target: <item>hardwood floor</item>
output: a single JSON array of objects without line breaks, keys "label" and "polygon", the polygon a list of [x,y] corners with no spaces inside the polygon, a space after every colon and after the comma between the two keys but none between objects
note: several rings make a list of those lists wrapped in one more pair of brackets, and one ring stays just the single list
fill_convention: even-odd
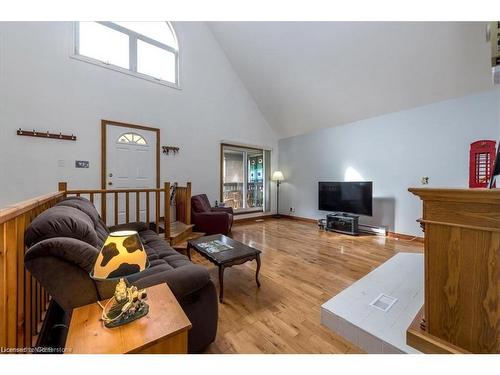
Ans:
[{"label": "hardwood floor", "polygon": [[[320,305],[365,275],[398,252],[422,252],[423,246],[419,243],[368,235],[356,237],[326,232],[320,232],[314,224],[287,219],[272,219],[261,222],[247,222],[233,227],[232,237],[261,250],[262,267],[260,273],[261,289],[257,288],[255,281],[255,261],[226,269],[224,281],[224,304],[219,304],[219,327],[216,341],[207,348],[206,353],[362,353],[358,349],[320,324]],[[217,268],[197,254],[192,257],[194,262],[208,266],[212,278],[218,287]]]}]

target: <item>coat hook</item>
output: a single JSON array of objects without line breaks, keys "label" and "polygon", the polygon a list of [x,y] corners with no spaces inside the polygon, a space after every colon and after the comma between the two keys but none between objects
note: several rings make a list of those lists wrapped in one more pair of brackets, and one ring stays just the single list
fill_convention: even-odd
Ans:
[{"label": "coat hook", "polygon": [[67,134],[62,134],[62,132],[59,132],[59,134],[55,133],[51,133],[50,131],[36,131],[34,128],[32,131],[26,130],[21,129],[23,128],[18,128],[16,132],[18,134],[16,135],[26,136],[41,137],[53,139],[69,140],[76,141],[78,137],[73,134],[75,133],[71,133],[71,135]]}]

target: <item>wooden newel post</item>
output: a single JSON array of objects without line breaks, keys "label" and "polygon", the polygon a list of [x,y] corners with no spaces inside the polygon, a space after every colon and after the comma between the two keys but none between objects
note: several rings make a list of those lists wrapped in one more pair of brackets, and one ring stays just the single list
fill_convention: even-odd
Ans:
[{"label": "wooden newel post", "polygon": [[171,210],[170,203],[170,182],[165,182],[164,185],[164,237],[166,242],[170,243],[170,208]]},{"label": "wooden newel post", "polygon": [[58,191],[61,192],[65,192],[65,196],[66,196],[67,186],[67,182],[59,182],[58,185]]},{"label": "wooden newel post", "polygon": [[185,206],[186,210],[185,215],[186,224],[189,225],[191,224],[191,182],[187,182],[186,195],[186,202]]}]

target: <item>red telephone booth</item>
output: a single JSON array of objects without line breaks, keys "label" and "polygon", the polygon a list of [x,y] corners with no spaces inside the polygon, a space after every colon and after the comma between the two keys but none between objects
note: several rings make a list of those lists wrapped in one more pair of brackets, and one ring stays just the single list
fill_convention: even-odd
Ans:
[{"label": "red telephone booth", "polygon": [[469,188],[476,188],[487,187],[492,173],[493,164],[495,159],[496,147],[496,141],[488,140],[480,140],[470,144],[470,161],[469,184]]}]

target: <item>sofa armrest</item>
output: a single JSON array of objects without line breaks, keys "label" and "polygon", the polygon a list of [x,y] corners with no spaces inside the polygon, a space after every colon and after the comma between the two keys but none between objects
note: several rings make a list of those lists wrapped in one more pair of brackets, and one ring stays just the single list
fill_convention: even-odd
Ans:
[{"label": "sofa armrest", "polygon": [[114,226],[108,227],[109,231],[111,232],[127,230],[130,230],[139,232],[144,231],[148,229],[147,224],[143,222],[133,222],[129,223],[119,224]]},{"label": "sofa armrest", "polygon": [[232,207],[214,207],[210,210],[213,212],[225,212],[230,214],[234,214],[233,209]]},{"label": "sofa armrest", "polygon": [[226,212],[204,212],[202,213],[195,213],[193,216],[197,219],[195,220],[210,221],[220,223],[226,222],[230,219],[230,214]]},{"label": "sofa armrest", "polygon": [[192,222],[196,227],[199,231],[206,233],[207,235],[221,233],[226,234],[230,228],[232,215],[226,212],[206,212],[204,213],[198,213],[192,214]]},{"label": "sofa armrest", "polygon": [[89,273],[92,269],[99,252],[96,248],[82,241],[73,238],[57,237],[40,241],[27,250],[25,257],[25,267],[64,310],[69,311],[76,307],[85,305],[102,299],[94,281],[90,278]]},{"label": "sofa armrest", "polygon": [[211,280],[207,269],[199,265],[189,264],[177,268],[155,273],[131,282],[134,285],[140,288],[146,288],[166,282],[175,296],[179,300],[188,295],[193,293],[202,288]]},{"label": "sofa armrest", "polygon": [[[77,239],[65,237],[57,237],[44,240],[37,243],[26,251],[24,260],[26,267],[30,270],[29,266],[39,258],[51,256],[55,257],[79,267],[89,274],[92,269],[99,252],[99,250],[85,242]],[[50,273],[50,269],[46,271]]]}]

